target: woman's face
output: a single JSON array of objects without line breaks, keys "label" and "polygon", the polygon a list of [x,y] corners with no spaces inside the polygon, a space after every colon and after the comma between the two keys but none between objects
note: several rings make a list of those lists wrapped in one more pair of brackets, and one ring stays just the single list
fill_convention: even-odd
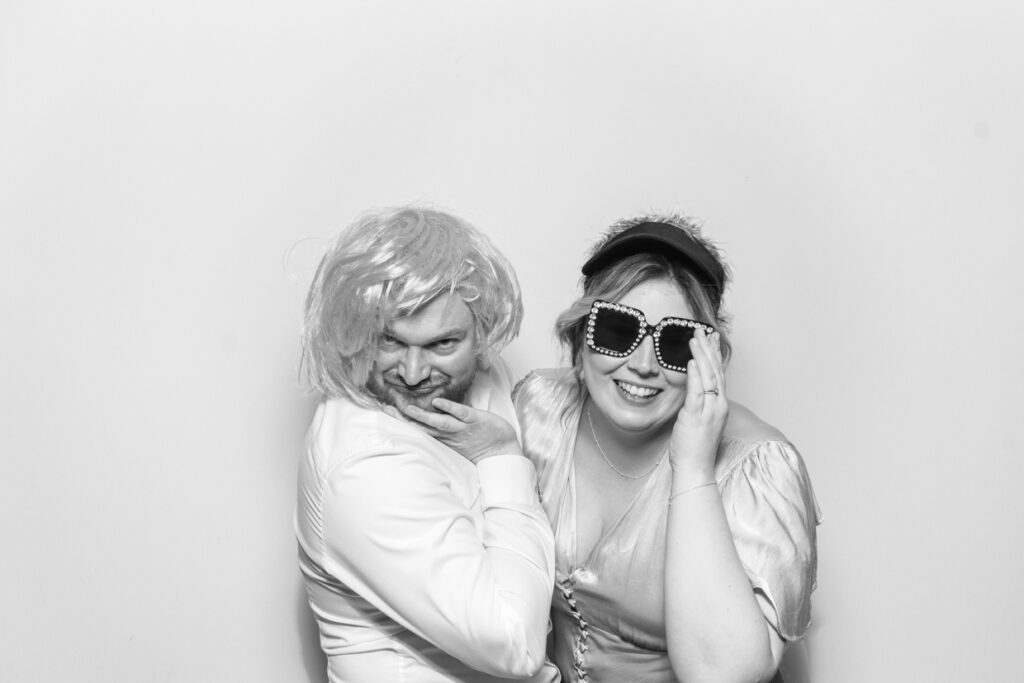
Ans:
[{"label": "woman's face", "polygon": [[[624,438],[652,438],[666,428],[670,430],[684,401],[688,374],[667,369],[660,365],[655,354],[652,337],[648,335],[630,355],[623,357],[604,355],[584,346],[582,364],[584,381],[594,405],[612,427],[621,431]],[[638,284],[617,302],[642,311],[649,325],[653,326],[666,317],[696,318],[686,298],[675,285],[665,280],[654,280]]]}]

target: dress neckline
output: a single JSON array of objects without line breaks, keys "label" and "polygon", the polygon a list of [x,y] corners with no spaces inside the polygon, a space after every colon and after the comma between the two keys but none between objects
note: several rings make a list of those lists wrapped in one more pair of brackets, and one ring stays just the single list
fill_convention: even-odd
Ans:
[{"label": "dress neckline", "polygon": [[667,464],[667,458],[663,457],[649,475],[619,516],[598,538],[584,559],[580,561],[579,544],[579,519],[576,468],[575,458],[576,454],[575,445],[578,439],[581,421],[584,417],[583,401],[574,409],[573,428],[565,431],[565,436],[568,440],[565,446],[570,455],[568,459],[569,465],[566,472],[568,500],[563,502],[561,513],[571,515],[570,524],[565,524],[564,518],[558,527],[570,530],[572,534],[571,543],[568,548],[569,574],[581,569],[593,567],[595,559],[638,506],[638,501],[650,495],[652,489],[660,479]]}]

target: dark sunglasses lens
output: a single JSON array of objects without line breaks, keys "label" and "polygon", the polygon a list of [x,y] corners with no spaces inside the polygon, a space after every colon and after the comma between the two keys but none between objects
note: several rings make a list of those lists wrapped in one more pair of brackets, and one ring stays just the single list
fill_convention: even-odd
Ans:
[{"label": "dark sunglasses lens", "polygon": [[667,324],[661,330],[659,340],[660,357],[663,365],[671,366],[675,369],[684,369],[692,356],[689,344],[694,335],[694,328],[685,325],[673,324]]},{"label": "dark sunglasses lens", "polygon": [[594,328],[594,346],[599,350],[605,350],[617,353],[625,353],[631,348],[639,333],[640,321],[632,315],[619,311],[602,308],[597,311]]}]

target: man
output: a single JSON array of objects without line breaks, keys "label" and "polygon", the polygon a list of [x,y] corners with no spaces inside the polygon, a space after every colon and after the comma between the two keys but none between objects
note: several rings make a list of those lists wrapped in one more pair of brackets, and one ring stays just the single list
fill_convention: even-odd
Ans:
[{"label": "man", "polygon": [[[517,333],[522,314],[519,288],[510,265],[480,232],[458,218],[436,211],[405,208],[368,214],[346,229],[321,262],[307,297],[303,362],[310,384],[325,394],[310,427],[300,468],[296,526],[302,570],[333,682],[442,681],[489,681],[522,678],[545,683],[558,680],[557,672],[544,656],[554,567],[552,534],[536,493],[536,474],[517,443],[509,379],[497,354]],[[433,438],[430,428],[405,416],[437,415],[439,407],[464,433]],[[503,417],[510,423],[485,419],[485,410]],[[438,439],[448,439],[465,457]]]}]

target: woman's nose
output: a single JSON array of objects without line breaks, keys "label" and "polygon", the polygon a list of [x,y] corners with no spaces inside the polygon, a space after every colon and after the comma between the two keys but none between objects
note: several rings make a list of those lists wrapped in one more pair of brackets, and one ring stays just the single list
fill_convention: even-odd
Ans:
[{"label": "woman's nose", "polygon": [[649,375],[657,372],[658,363],[654,348],[653,338],[648,334],[627,358],[627,367],[641,375]]}]

